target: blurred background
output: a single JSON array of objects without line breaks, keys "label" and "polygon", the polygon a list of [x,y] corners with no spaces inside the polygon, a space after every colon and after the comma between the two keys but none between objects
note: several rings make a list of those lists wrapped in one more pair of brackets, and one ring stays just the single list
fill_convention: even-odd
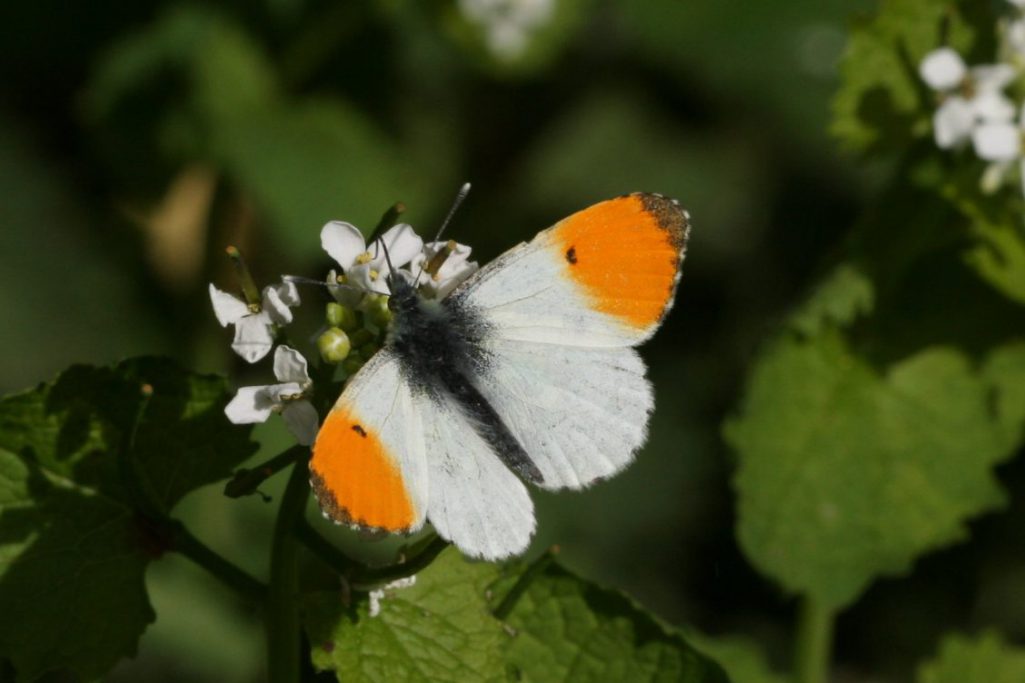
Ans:
[{"label": "blurred background", "polygon": [[[570,212],[635,189],[676,196],[692,213],[694,227],[677,305],[662,331],[643,349],[658,396],[650,443],[627,473],[581,494],[535,495],[540,517],[535,550],[558,543],[565,563],[588,578],[624,589],[669,622],[709,634],[757,640],[777,667],[788,664],[793,603],[746,564],[733,538],[732,457],[720,438],[720,424],[738,402],[748,362],[779,321],[828,266],[885,172],[844,155],[828,135],[829,103],[849,21],[874,5],[867,0],[760,1],[458,0],[421,2],[292,0],[57,3],[43,0],[0,4],[0,349],[0,390],[11,392],[48,379],[72,362],[107,363],[131,355],[167,354],[200,371],[226,373],[238,384],[268,383],[270,364],[247,367],[229,349],[230,333],[217,326],[207,296],[208,282],[235,289],[224,246],[240,245],[261,285],[288,273],[320,278],[332,264],[319,247],[319,227],[333,218],[370,230],[392,202],[406,203],[405,219],[424,234],[435,231],[461,182],[475,187],[449,230],[483,263]],[[880,582],[838,623],[837,662],[842,675],[858,680],[904,680],[944,627],[997,622],[1011,637],[1025,634],[1023,559],[1000,552],[1022,514],[1013,512],[976,523],[976,541],[923,560],[912,578]],[[260,681],[264,664],[261,622],[221,586],[180,557],[166,556],[146,576],[159,618],[142,639],[138,659],[122,663],[109,680]],[[256,498],[226,500],[216,485],[190,495],[177,510],[201,538],[256,574],[264,577],[273,507]],[[364,543],[327,524],[321,530],[354,552],[385,560],[395,545]],[[326,295],[310,288],[296,336],[315,333]],[[289,444],[280,423],[256,430],[263,460]],[[265,492],[276,497],[283,482],[271,480]],[[1002,475],[1023,478],[1012,463]]]}]

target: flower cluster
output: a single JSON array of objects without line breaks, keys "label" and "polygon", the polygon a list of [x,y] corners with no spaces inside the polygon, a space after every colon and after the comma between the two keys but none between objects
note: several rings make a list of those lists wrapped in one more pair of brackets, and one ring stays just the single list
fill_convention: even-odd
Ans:
[{"label": "flower cluster", "polygon": [[[398,277],[415,287],[423,298],[442,299],[479,268],[477,263],[469,260],[471,248],[453,241],[424,243],[408,224],[397,224],[367,245],[360,231],[350,223],[332,220],[321,229],[321,245],[337,264],[339,270],[331,270],[323,283],[332,300],[326,304],[325,324],[315,338],[321,362],[336,368],[325,377],[345,379],[355,373],[384,344],[393,316],[387,304],[391,291],[389,282]],[[314,443],[320,420],[311,400],[314,387],[305,357],[293,347],[281,344],[274,352],[273,372],[278,383],[261,386],[241,387],[224,412],[236,425],[262,422],[277,412],[302,446]],[[234,326],[233,350],[248,363],[255,363],[270,354],[284,327],[293,321],[293,309],[302,303],[295,283],[306,278],[284,277],[282,284],[257,291],[240,259],[244,300],[210,285],[209,292],[215,315],[222,326]]]},{"label": "flower cluster", "polygon": [[1010,98],[1006,91],[1019,82],[1025,66],[1025,0],[1008,0],[1014,7],[1011,17],[1002,22],[1000,60],[994,63],[969,67],[955,50],[949,47],[941,47],[927,54],[919,65],[919,73],[924,82],[936,93],[939,103],[933,117],[934,138],[938,146],[944,149],[962,148],[970,142],[978,157],[990,163],[982,179],[983,189],[990,192],[995,190],[1017,166],[1025,184],[1025,134],[1025,102],[1017,103]]}]

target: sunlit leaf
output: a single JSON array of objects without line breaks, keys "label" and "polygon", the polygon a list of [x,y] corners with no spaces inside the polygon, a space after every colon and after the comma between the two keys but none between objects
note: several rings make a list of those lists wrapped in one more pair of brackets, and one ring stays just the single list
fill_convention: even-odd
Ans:
[{"label": "sunlit leaf", "polygon": [[[620,592],[602,588],[581,579],[554,563],[549,563],[540,570],[517,600],[507,619],[514,635],[507,647],[506,661],[515,679],[531,681],[678,681],[692,683],[726,683],[728,679],[720,667],[686,641],[682,635],[669,629]],[[514,584],[513,577],[506,577],[494,591],[496,600],[504,597]]]},{"label": "sunlit leaf", "polygon": [[960,352],[947,348],[926,349],[882,371],[851,352],[837,333],[826,332],[807,342],[786,336],[768,348],[756,364],[739,417],[727,424],[727,436],[741,458],[735,484],[739,498],[738,536],[746,554],[760,570],[779,581],[787,590],[810,595],[826,606],[840,607],[854,600],[876,576],[903,573],[919,554],[964,538],[966,519],[1001,506],[1005,498],[991,470],[1014,450],[1006,429],[991,411],[991,386]]},{"label": "sunlit leaf", "polygon": [[[968,0],[958,3],[945,0],[893,0],[879,4],[878,14],[869,20],[861,21],[853,27],[841,67],[842,85],[835,98],[832,132],[853,148],[895,151],[916,136],[932,135],[930,120],[935,97],[921,81],[917,72],[920,61],[930,51],[944,45],[950,45],[968,57],[988,46],[992,53],[992,30],[996,20],[987,4]],[[993,61],[984,57],[977,61]]]},{"label": "sunlit leaf", "polygon": [[916,678],[917,683],[1019,683],[1025,679],[1025,649],[1009,645],[996,633],[990,632],[973,639],[962,636],[951,636],[945,639],[936,658],[920,666]]},{"label": "sunlit leaf", "polygon": [[412,587],[385,590],[378,615],[370,616],[367,596],[348,608],[337,593],[314,594],[306,600],[305,623],[313,649],[312,658],[316,670],[334,672],[339,681],[357,682],[498,680],[503,678],[502,649],[508,635],[503,632],[501,624],[491,616],[485,598],[485,587],[495,577],[491,565],[467,563],[455,549],[449,549],[417,577]]}]

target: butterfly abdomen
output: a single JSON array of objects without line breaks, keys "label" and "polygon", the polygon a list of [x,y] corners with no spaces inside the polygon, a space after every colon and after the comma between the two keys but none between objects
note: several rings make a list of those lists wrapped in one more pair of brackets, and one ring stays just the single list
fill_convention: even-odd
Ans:
[{"label": "butterfly abdomen", "polygon": [[536,484],[542,483],[544,477],[488,401],[473,384],[469,377],[479,377],[487,371],[488,361],[483,342],[488,332],[485,320],[471,308],[459,305],[454,298],[442,303],[421,299],[412,290],[400,290],[395,293],[400,299],[393,306],[395,318],[391,344],[400,361],[404,375],[415,391],[425,394],[433,401],[453,401],[477,433],[503,462],[524,479]]}]

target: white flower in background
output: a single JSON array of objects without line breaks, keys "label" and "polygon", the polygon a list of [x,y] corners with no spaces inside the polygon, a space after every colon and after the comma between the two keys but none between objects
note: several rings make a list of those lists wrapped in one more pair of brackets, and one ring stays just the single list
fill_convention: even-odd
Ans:
[{"label": "white flower in background", "polygon": [[388,260],[391,266],[397,269],[411,261],[423,249],[423,241],[408,224],[399,224],[391,228],[372,244],[368,246],[359,230],[347,222],[333,221],[323,226],[321,233],[322,248],[341,266],[347,284],[371,292],[390,294],[387,278],[390,271]]},{"label": "white flower in background", "polygon": [[489,50],[498,58],[509,60],[517,58],[525,52],[535,31],[551,20],[555,9],[555,0],[459,0],[458,7],[467,20],[481,27]]},{"label": "white flower in background", "polygon": [[919,74],[929,87],[942,94],[943,99],[933,118],[934,134],[937,145],[942,148],[952,148],[965,142],[970,138],[975,127],[981,123],[997,121],[1009,121],[1014,117],[1015,107],[1002,91],[1016,76],[1015,68],[1007,64],[984,65],[968,68],[959,54],[948,46],[934,50],[926,55],[919,67]]},{"label": "white flower in background", "polygon": [[[440,299],[445,297],[460,284],[479,269],[478,262],[468,261],[472,249],[468,246],[451,241],[428,242],[421,253],[414,258],[410,265],[410,269],[414,277],[419,276],[416,285],[422,288],[431,298]],[[426,271],[427,266],[444,251],[449,251],[443,261],[433,274]]]},{"label": "white flower in background", "polygon": [[386,591],[407,588],[416,584],[416,575],[412,576],[398,579],[387,584],[379,589],[371,590],[368,595],[368,616],[372,618],[379,615],[381,607],[381,602],[386,595]]},{"label": "white flower in background", "polygon": [[1023,185],[1025,182],[1025,150],[1023,146],[1025,139],[1025,107],[1023,107],[1017,122],[1013,121],[984,123],[975,129],[972,136],[974,149],[979,157],[991,162],[982,179],[982,188],[988,192],[994,191],[1017,163],[1021,172]]},{"label": "white flower in background", "polygon": [[290,308],[299,305],[300,299],[298,291],[294,283],[287,281],[276,287],[270,286],[263,288],[261,304],[250,306],[240,299],[219,289],[212,284],[208,288],[215,315],[222,326],[235,325],[235,333],[232,347],[238,355],[250,363],[254,363],[264,357],[273,347],[275,333],[274,326],[282,326],[292,321],[293,317]]},{"label": "white flower in background", "polygon": [[280,383],[266,386],[242,387],[225,408],[225,414],[232,423],[239,424],[263,423],[273,412],[281,413],[289,430],[301,445],[312,445],[318,432],[319,420],[315,409],[305,397],[312,387],[305,358],[295,350],[286,346],[280,346],[275,350],[274,365],[274,375]]}]

